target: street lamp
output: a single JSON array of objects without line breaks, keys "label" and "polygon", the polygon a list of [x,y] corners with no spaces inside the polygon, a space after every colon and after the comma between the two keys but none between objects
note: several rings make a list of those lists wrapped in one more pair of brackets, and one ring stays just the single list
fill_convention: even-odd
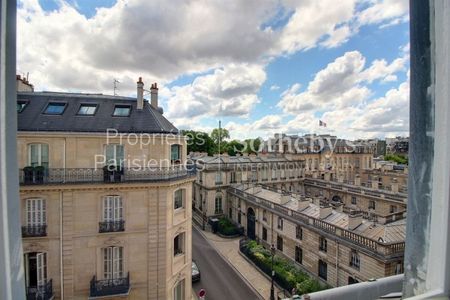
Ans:
[{"label": "street lamp", "polygon": [[270,296],[270,300],[275,300],[274,289],[274,277],[275,273],[274,268],[274,257],[276,249],[275,248],[273,243],[271,246],[272,261],[271,262],[271,287]]}]

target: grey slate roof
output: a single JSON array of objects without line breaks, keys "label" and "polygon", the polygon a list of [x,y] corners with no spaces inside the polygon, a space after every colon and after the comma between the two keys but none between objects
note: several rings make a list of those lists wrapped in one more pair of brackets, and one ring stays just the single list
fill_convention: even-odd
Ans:
[{"label": "grey slate roof", "polygon": [[[136,98],[103,95],[98,94],[65,93],[47,92],[20,92],[16,95],[18,101],[24,100],[29,102],[22,112],[18,113],[18,131],[44,131],[67,132],[105,132],[109,128],[113,128],[122,133],[169,133],[178,134],[178,129],[171,123],[157,110],[152,107],[148,102],[144,101],[144,109],[140,110],[136,110]],[[66,102],[67,104],[63,115],[47,115],[43,113],[49,102]],[[83,116],[77,115],[80,104],[97,103],[97,110],[94,116]],[[129,117],[123,117],[113,116],[114,107],[121,104],[131,105],[131,111]]]}]

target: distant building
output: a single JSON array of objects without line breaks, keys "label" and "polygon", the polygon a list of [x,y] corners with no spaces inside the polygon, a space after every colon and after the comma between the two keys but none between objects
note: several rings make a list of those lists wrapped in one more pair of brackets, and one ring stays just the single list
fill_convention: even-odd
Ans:
[{"label": "distant building", "polygon": [[[33,92],[32,86],[18,77],[18,151],[22,232],[27,299],[61,299],[61,294],[66,299],[191,299],[191,202],[193,174],[182,166],[186,156],[186,141],[158,109],[156,84],[152,86],[152,104],[143,99],[143,82],[138,80],[138,98],[75,93]],[[134,138],[144,134],[155,139],[151,142],[146,139],[141,143]],[[117,129],[111,136],[107,134],[108,129]]]},{"label": "distant building", "polygon": [[300,195],[281,192],[256,184],[240,184],[231,186],[227,190],[232,212],[231,217],[234,222],[241,224],[244,228],[247,236],[260,242],[267,248],[274,245],[278,254],[292,260],[298,267],[327,284],[336,287],[388,276],[403,273],[403,261],[405,241],[405,211],[398,212],[385,218],[367,219],[362,211],[348,210],[341,201],[327,201],[320,197],[309,198]]}]

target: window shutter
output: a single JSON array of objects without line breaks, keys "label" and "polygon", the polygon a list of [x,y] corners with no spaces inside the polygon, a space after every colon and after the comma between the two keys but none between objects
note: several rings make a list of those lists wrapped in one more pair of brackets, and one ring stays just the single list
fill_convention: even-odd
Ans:
[{"label": "window shutter", "polygon": [[41,286],[45,284],[46,280],[46,254],[44,253],[39,253],[36,255],[37,261],[37,282],[38,286]]},{"label": "window shutter", "polygon": [[114,199],[114,219],[115,221],[122,220],[123,210],[122,204],[122,200],[120,196],[115,196]]},{"label": "window shutter", "polygon": [[112,247],[108,247],[103,249],[104,271],[104,279],[112,279]]}]

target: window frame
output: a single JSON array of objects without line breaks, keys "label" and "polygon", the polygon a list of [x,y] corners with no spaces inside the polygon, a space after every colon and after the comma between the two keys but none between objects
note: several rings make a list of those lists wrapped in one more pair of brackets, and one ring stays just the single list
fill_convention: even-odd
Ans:
[{"label": "window frame", "polygon": [[175,257],[179,256],[184,255],[186,251],[185,242],[185,232],[179,232],[173,239],[173,256]]},{"label": "window frame", "polygon": [[[28,166],[34,166],[32,167],[40,166],[44,166],[45,168],[49,168],[50,156],[49,145],[46,143],[31,143],[27,145],[28,153]],[[38,152],[37,156],[38,158],[37,164],[33,165],[32,159],[33,155],[32,154],[32,150],[33,146],[37,146]],[[47,147],[46,148],[47,154],[47,162],[43,161],[43,146]],[[47,166],[44,165],[47,164]]]},{"label": "window frame", "polygon": [[319,250],[325,253],[327,252],[327,240],[324,236],[320,236],[319,239]]},{"label": "window frame", "polygon": [[[17,100],[17,109],[16,109],[18,114],[23,112],[28,105],[29,104],[29,100]],[[18,105],[24,105],[19,109],[18,110]]]},{"label": "window frame", "polygon": [[[68,103],[66,102],[53,101],[49,101],[42,112],[42,114],[47,115],[55,115],[53,116],[63,115],[68,105]],[[52,113],[48,112],[48,110],[52,105],[55,106],[62,107],[62,111],[58,113]]]},{"label": "window frame", "polygon": [[[180,210],[185,208],[185,189],[180,188],[180,189],[175,190],[174,193],[173,197],[174,201],[174,210]],[[181,205],[179,206],[177,206],[177,201],[178,203],[180,199],[177,199],[177,193],[180,193],[181,195]]]},{"label": "window frame", "polygon": [[[129,117],[131,114],[132,106],[129,104],[116,104],[114,107],[112,114],[113,117]],[[116,110],[119,109],[124,109],[127,108],[128,110],[128,115],[116,114]]]},{"label": "window frame", "polygon": [[[79,106],[78,110],[76,115],[79,116],[95,116],[98,110],[98,104],[96,103],[81,103]],[[80,113],[80,112],[83,107],[94,107],[94,112],[91,114],[86,114]]]}]

